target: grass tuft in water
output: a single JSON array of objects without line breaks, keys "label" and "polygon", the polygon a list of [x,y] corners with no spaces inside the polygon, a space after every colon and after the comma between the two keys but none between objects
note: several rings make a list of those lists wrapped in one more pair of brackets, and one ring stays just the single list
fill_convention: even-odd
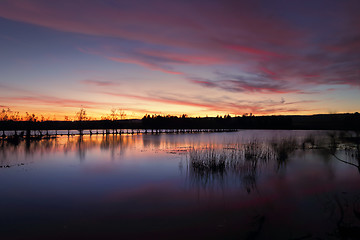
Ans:
[{"label": "grass tuft in water", "polygon": [[295,151],[298,147],[298,144],[295,138],[289,137],[291,138],[278,139],[274,139],[270,142],[270,146],[271,146],[275,154],[278,161],[286,161],[291,153]]}]

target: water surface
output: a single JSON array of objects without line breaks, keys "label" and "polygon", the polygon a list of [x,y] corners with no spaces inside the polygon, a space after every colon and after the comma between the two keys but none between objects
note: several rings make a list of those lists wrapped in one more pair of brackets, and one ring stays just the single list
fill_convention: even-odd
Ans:
[{"label": "water surface", "polygon": [[[360,223],[360,180],[358,155],[355,144],[338,142],[331,150],[331,136],[342,134],[338,132],[314,131],[297,131],[247,130],[237,132],[221,133],[165,134],[63,136],[48,140],[21,142],[17,145],[0,141],[0,229],[1,239],[60,239],[69,238],[96,239],[100,238],[127,239],[155,238],[160,239],[209,238],[240,239],[356,239]],[[301,145],[309,136],[316,139],[316,146],[297,147],[286,159],[279,161],[276,157],[266,161],[258,161],[256,165],[245,165],[240,169],[231,169],[206,171],[191,168],[189,152],[193,149],[214,149],[225,152],[235,146],[249,144],[255,139],[262,144],[290,138],[294,139]]]}]

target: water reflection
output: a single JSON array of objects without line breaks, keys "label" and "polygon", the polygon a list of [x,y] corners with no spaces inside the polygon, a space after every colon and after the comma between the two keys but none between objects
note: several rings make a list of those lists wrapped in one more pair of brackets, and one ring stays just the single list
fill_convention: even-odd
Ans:
[{"label": "water reflection", "polygon": [[36,156],[41,155],[61,152],[65,154],[72,152],[76,152],[80,160],[81,161],[85,160],[87,152],[94,149],[99,149],[102,151],[110,152],[113,159],[117,155],[123,155],[127,148],[138,146],[142,143],[142,139],[129,136],[109,135],[87,136],[79,135],[77,136],[70,136],[56,137],[44,139],[32,140],[25,140],[13,142],[14,141],[0,141],[0,147],[1,165],[17,165],[18,161],[26,159],[32,156]]},{"label": "water reflection", "polygon": [[187,175],[191,184],[196,183],[205,188],[209,185],[213,185],[217,183],[221,186],[228,181],[229,174],[234,178],[241,179],[248,193],[252,190],[256,189],[256,180],[258,176],[258,172],[266,165],[274,165],[277,172],[282,169],[285,170],[288,163],[295,152],[298,157],[308,152],[318,155],[329,168],[329,172],[334,172],[331,167],[330,160],[337,160],[341,162],[355,167],[359,169],[360,156],[359,139],[356,137],[350,137],[344,133],[329,132],[324,135],[316,138],[312,135],[307,136],[300,141],[293,137],[272,139],[268,141],[259,142],[259,140],[255,139],[249,142],[234,144],[230,146],[218,145],[209,145],[190,149],[187,161]]},{"label": "water reflection", "polygon": [[248,193],[257,189],[257,180],[259,176],[259,172],[268,165],[276,165],[277,172],[282,168],[286,168],[287,163],[291,154],[297,149],[297,141],[293,138],[282,138],[280,139],[273,139],[270,141],[265,141],[261,142],[256,139],[246,142],[240,144],[238,143],[226,146],[213,145],[197,148],[190,149],[187,162],[187,176],[191,184],[200,186],[204,188],[211,187],[218,184],[222,189],[225,183],[231,184],[236,183],[242,184]]},{"label": "water reflection", "polygon": [[88,238],[118,238],[127,239],[155,237],[159,239],[209,238],[246,239],[354,239],[358,236],[360,208],[359,141],[355,134],[351,133],[297,131],[293,133],[274,131],[242,131],[237,133],[187,134],[66,136],[32,141],[0,142],[0,185],[2,213],[0,228],[6,238],[13,239],[24,238],[16,229],[22,229],[21,234],[27,233],[29,238],[39,237],[39,232],[46,228],[43,239],[53,236]]},{"label": "water reflection", "polygon": [[[360,235],[360,196],[357,184],[350,192],[340,191],[348,188],[338,184],[339,179],[335,179],[338,172],[334,169],[336,161],[359,168],[359,138],[342,132],[338,133],[331,132],[319,137],[310,136],[303,138],[301,142],[292,137],[265,141],[260,144],[256,141],[241,144],[230,147],[221,147],[207,146],[191,150],[188,155],[186,176],[189,180],[191,187],[196,187],[199,191],[213,189],[217,187],[221,189],[236,187],[236,182],[244,186],[248,195],[255,190],[259,200],[264,199],[264,186],[274,188],[271,183],[262,183],[262,187],[258,189],[258,180],[262,174],[269,175],[269,169],[274,169],[277,174],[281,170],[285,171],[290,161],[299,160],[300,156],[322,161],[326,167],[324,171],[312,169],[306,169],[310,172],[314,171],[320,175],[316,177],[316,181],[321,180],[321,174],[327,172],[332,186],[329,188],[329,184],[325,179],[318,182],[320,189],[310,190],[311,194],[319,194],[319,201],[312,204],[320,206],[330,213],[330,218],[334,220],[331,224],[321,224],[318,228],[326,231],[321,233],[313,228],[314,233],[296,234],[296,237],[290,239],[310,239],[320,236],[330,239],[358,239]],[[271,209],[256,209],[257,214],[251,217],[254,226],[247,228],[246,239],[268,239],[262,229],[269,224],[266,220],[273,214]],[[281,202],[285,199],[295,201],[288,194],[301,189],[307,191],[305,186],[313,186],[313,176],[308,179],[295,176],[297,184],[292,184],[295,189],[287,189],[287,193],[281,193]],[[315,213],[316,209],[305,209],[309,212],[303,215],[311,215]],[[323,192],[323,188],[328,188],[326,191],[334,192],[329,197]],[[287,180],[283,178],[281,185],[285,184]],[[293,212],[287,210],[287,215]],[[287,174],[287,178],[294,176]]]},{"label": "water reflection", "polygon": [[332,195],[326,195],[321,198],[322,204],[329,221],[332,223],[333,227],[328,233],[328,235],[336,239],[358,239],[360,236],[360,195],[344,192],[340,193],[336,193]]}]

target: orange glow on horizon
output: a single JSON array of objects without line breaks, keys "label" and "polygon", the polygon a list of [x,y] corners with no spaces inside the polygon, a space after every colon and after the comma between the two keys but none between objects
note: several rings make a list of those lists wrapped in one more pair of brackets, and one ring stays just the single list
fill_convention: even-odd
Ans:
[{"label": "orange glow on horizon", "polygon": [[[152,112],[150,111],[145,113],[141,112],[127,111],[123,111],[124,116],[115,116],[115,119],[119,120],[122,119],[142,119],[146,115],[176,116],[180,117],[184,114],[188,117],[209,117],[224,116],[229,114],[231,117],[242,116],[246,115],[247,116],[251,115],[256,116],[286,115],[303,115],[326,114],[330,112],[303,111],[291,111],[287,112],[285,111],[280,113],[278,112],[270,112],[265,114],[253,112],[245,112],[240,111],[237,113],[221,111],[217,112],[213,111],[206,112],[202,111],[197,112],[174,112],[172,111],[168,113],[164,111],[165,112]],[[12,111],[7,115],[12,116],[16,116],[18,120],[26,120],[28,116],[32,116],[34,113],[36,121],[54,121],[52,120],[61,121],[74,121],[78,120],[75,112],[62,112],[58,111],[55,113],[44,112],[38,111],[18,111],[15,109],[9,109]],[[98,110],[96,112],[92,109],[84,109],[86,112],[86,120],[103,120],[112,118],[110,111],[106,111],[102,112]],[[1,115],[1,119],[3,115]]]}]

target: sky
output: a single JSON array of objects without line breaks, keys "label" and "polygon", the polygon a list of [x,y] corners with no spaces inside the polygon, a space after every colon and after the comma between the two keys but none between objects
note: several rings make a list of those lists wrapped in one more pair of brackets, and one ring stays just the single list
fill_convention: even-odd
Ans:
[{"label": "sky", "polygon": [[52,119],[63,120],[67,115],[71,120],[82,107],[93,120],[111,114],[111,109],[120,109],[130,118],[140,118],[146,114],[178,115],[185,114],[191,116],[242,115],[248,113],[256,115],[282,115],[357,112],[360,108],[360,1],[342,0],[264,0],[260,1],[204,0],[132,0],[128,1],[104,0],[66,0],[60,1],[38,0],[0,0],[0,109],[10,109],[22,113],[29,112]]}]

